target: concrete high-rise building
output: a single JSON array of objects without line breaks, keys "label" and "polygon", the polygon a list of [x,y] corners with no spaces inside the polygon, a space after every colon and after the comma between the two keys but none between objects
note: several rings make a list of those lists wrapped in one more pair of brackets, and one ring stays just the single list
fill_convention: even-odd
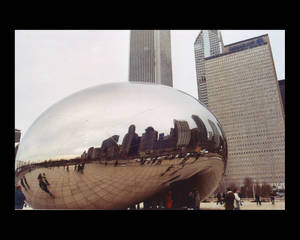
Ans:
[{"label": "concrete high-rise building", "polygon": [[224,53],[206,58],[204,62],[207,88],[208,106],[220,122],[227,137],[228,149],[228,162],[225,179],[227,183],[243,184],[244,177],[249,177],[260,183],[266,182],[266,183],[285,186],[285,116],[274,64],[268,34],[260,36],[224,46]]},{"label": "concrete high-rise building", "polygon": [[134,82],[145,82],[165,85],[173,87],[172,72],[171,49],[171,41],[170,30],[132,30],[130,34],[130,56],[129,77],[129,81]]},{"label": "concrete high-rise building", "polygon": [[20,142],[21,134],[21,130],[17,129],[15,129],[15,143],[16,143]]},{"label": "concrete high-rise building", "polygon": [[221,32],[217,30],[202,30],[199,34],[195,41],[194,46],[195,59],[196,67],[197,85],[198,89],[198,98],[203,104],[207,106],[208,103],[207,94],[206,80],[204,62],[204,58],[220,54],[223,52],[223,46],[224,48]]}]

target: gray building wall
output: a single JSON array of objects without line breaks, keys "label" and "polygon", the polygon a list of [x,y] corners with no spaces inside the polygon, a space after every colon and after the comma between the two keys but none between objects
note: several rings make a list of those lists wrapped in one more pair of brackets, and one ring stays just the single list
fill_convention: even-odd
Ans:
[{"label": "gray building wall", "polygon": [[129,77],[129,81],[134,82],[144,82],[167,85],[173,87],[172,72],[171,49],[171,41],[170,30],[132,30],[130,34],[130,56]]}]

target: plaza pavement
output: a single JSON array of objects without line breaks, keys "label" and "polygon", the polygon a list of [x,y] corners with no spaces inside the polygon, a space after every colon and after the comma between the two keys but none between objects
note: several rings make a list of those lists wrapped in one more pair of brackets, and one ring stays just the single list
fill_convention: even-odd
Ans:
[{"label": "plaza pavement", "polygon": [[[243,205],[241,206],[241,210],[285,210],[285,203],[284,199],[279,199],[281,200],[276,200],[274,205],[271,204],[271,202],[262,202],[261,205],[258,205],[254,202],[248,201],[243,201]],[[200,210],[225,210],[224,205],[223,205],[218,204],[217,206],[215,201],[210,201],[212,202],[201,202],[200,206]],[[32,208],[27,206],[28,207],[23,208],[23,210],[32,210]],[[142,208],[143,207],[141,203],[141,210]]]}]

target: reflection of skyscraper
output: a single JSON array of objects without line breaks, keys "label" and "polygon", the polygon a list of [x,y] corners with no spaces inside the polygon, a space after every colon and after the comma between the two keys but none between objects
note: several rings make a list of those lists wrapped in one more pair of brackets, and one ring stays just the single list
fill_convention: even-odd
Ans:
[{"label": "reflection of skyscraper", "polygon": [[212,56],[219,54],[223,52],[223,42],[222,37],[220,31],[216,30],[202,30],[196,39],[195,43],[194,44],[195,58],[196,66],[197,82],[198,90],[198,98],[201,102],[207,106],[208,102],[207,94],[206,79],[204,63],[204,58]]},{"label": "reflection of skyscraper", "polygon": [[183,121],[175,120],[174,118],[175,133],[176,131],[177,139],[177,146],[185,146],[189,144],[191,137],[191,131],[190,129],[187,121]]},{"label": "reflection of skyscraper", "polygon": [[142,134],[141,140],[139,148],[139,152],[144,152],[153,150],[155,147],[156,141],[157,143],[158,132],[153,129],[153,127],[147,127],[149,128],[145,129],[146,132]]},{"label": "reflection of skyscraper", "polygon": [[199,133],[199,136],[202,142],[207,140],[208,135],[207,134],[207,130],[205,125],[201,119],[196,115],[192,115],[192,117],[195,122],[197,126],[197,129]]},{"label": "reflection of skyscraper", "polygon": [[130,36],[130,62],[129,77],[129,81],[135,82],[139,81],[167,85],[173,87],[172,75],[171,54],[171,47],[170,30],[132,30]]},{"label": "reflection of skyscraper", "polygon": [[122,144],[122,152],[127,155],[134,154],[136,154],[138,149],[139,139],[138,135],[135,132],[135,125],[130,125],[128,132],[124,137]]},{"label": "reflection of skyscraper", "polygon": [[102,151],[106,154],[107,158],[107,159],[112,158],[115,156],[119,149],[119,148],[117,143],[119,139],[119,135],[115,135],[103,141],[101,148]]},{"label": "reflection of skyscraper", "polygon": [[209,119],[208,120],[208,121],[213,131],[213,141],[215,142],[215,146],[213,147],[218,148],[220,145],[220,139],[221,137],[219,132],[214,122]]}]

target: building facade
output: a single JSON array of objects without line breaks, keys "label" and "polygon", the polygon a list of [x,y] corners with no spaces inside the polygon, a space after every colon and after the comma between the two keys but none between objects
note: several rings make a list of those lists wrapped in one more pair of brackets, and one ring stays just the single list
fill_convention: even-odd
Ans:
[{"label": "building facade", "polygon": [[195,59],[196,67],[197,85],[198,89],[198,98],[200,102],[207,106],[208,102],[207,94],[206,79],[205,73],[204,58],[223,53],[223,46],[224,48],[221,32],[217,30],[202,30],[199,34],[195,41],[194,46]]},{"label": "building facade", "polygon": [[132,30],[130,34],[130,56],[129,77],[129,81],[134,82],[145,82],[165,85],[173,87],[172,72],[171,49],[171,41],[170,30]]},{"label": "building facade", "polygon": [[226,134],[228,145],[228,162],[225,179],[227,184],[233,183],[242,185],[245,177],[250,177],[255,181],[261,183],[265,182],[274,185],[284,185],[285,181],[285,116],[275,69],[268,35],[263,35],[258,37],[225,46],[222,54],[205,58],[205,67],[208,102],[208,107],[214,114],[220,122]]}]

